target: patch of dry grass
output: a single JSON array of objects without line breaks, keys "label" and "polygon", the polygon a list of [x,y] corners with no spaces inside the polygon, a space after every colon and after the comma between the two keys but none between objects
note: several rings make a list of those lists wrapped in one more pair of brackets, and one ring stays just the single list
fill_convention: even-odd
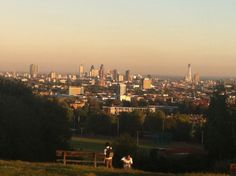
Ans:
[{"label": "patch of dry grass", "polygon": [[73,165],[69,165],[65,166],[61,164],[49,163],[34,163],[18,161],[4,161],[0,160],[0,176],[226,176],[225,174],[221,174],[199,173],[173,174],[153,173],[135,170],[112,169],[108,169],[104,167],[100,167],[96,168],[88,166]]}]

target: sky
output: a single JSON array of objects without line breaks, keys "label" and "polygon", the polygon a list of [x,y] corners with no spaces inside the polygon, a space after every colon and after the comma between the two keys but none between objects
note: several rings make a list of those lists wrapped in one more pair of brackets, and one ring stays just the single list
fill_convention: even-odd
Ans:
[{"label": "sky", "polygon": [[236,0],[0,0],[0,71],[28,71],[30,63],[37,64],[41,72],[57,71],[60,72],[77,72],[80,64],[83,64],[88,71],[92,64],[99,68],[99,64],[104,64],[106,69],[118,69],[121,73],[128,69],[134,73],[149,74],[172,75],[184,75],[187,71],[187,64],[192,64],[192,69],[194,73],[198,73],[205,76],[236,76]]}]

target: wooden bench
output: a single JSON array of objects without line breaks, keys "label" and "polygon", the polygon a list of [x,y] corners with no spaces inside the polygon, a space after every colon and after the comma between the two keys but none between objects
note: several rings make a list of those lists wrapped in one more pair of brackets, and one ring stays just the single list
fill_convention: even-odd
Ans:
[{"label": "wooden bench", "polygon": [[230,163],[230,176],[236,176],[236,163],[232,163],[231,165]]},{"label": "wooden bench", "polygon": [[104,161],[104,154],[102,153],[91,152],[81,151],[73,151],[57,150],[56,152],[57,162],[61,162],[65,165],[70,163],[85,164],[93,164],[95,168],[96,166],[97,168],[98,164],[105,164]]}]

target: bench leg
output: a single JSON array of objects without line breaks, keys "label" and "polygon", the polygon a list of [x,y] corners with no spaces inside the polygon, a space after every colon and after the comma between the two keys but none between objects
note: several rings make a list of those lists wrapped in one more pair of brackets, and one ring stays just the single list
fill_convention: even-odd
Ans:
[{"label": "bench leg", "polygon": [[95,152],[94,155],[94,167],[97,167],[97,157]]},{"label": "bench leg", "polygon": [[66,165],[66,155],[64,153],[63,160],[63,164]]}]

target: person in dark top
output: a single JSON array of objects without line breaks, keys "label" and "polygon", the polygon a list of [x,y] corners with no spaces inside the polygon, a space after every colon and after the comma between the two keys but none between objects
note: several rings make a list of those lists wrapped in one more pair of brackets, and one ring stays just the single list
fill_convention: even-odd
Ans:
[{"label": "person in dark top", "polygon": [[112,161],[114,153],[113,152],[112,148],[108,142],[105,144],[104,154],[105,158],[106,159],[104,159],[106,167],[108,168],[112,168]]}]

